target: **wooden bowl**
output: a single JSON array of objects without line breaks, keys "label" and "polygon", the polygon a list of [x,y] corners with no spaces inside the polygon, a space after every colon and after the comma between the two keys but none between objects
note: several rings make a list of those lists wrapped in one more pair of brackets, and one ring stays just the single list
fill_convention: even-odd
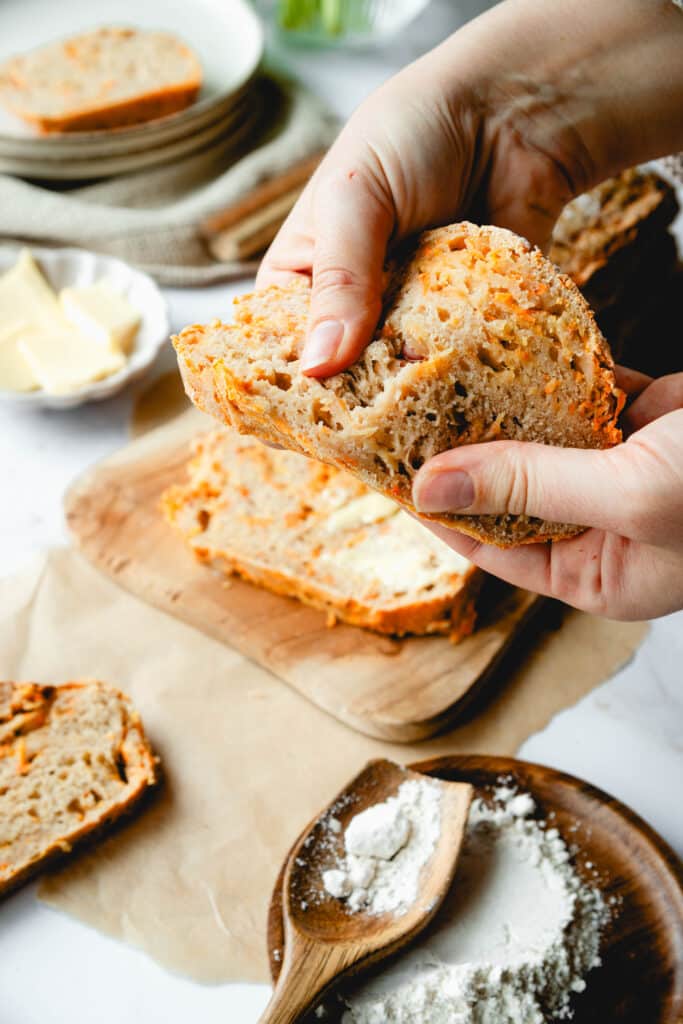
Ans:
[{"label": "wooden bowl", "polygon": [[[643,820],[611,796],[572,776],[541,766],[510,758],[474,755],[453,755],[411,764],[410,768],[445,780],[470,782],[480,793],[499,782],[501,776],[511,776],[514,784],[534,797],[542,818],[554,812],[552,822],[569,846],[578,845],[580,852],[572,859],[577,872],[586,882],[599,888],[607,901],[616,900],[614,917],[606,928],[601,949],[603,965],[589,973],[587,990],[573,1001],[573,1024],[683,1024],[683,865],[677,856]],[[283,943],[281,873],[275,884],[268,917],[268,951],[272,980],[278,977]]]}]

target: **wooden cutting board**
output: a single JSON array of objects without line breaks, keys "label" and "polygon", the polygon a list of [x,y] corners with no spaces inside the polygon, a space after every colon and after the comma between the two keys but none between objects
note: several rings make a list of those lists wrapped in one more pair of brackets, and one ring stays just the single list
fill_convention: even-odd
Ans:
[{"label": "wooden cutting board", "polygon": [[168,485],[183,480],[190,439],[212,423],[201,414],[192,410],[141,438],[85,473],[72,487],[65,498],[66,518],[75,543],[90,561],[130,592],[231,646],[277,675],[314,703],[360,732],[401,743],[423,739],[452,725],[493,688],[504,684],[505,668],[543,601],[525,591],[504,588],[482,613],[478,631],[455,646],[443,637],[394,639],[342,624],[327,628],[325,614],[289,598],[278,596],[235,578],[226,580],[198,562],[160,515],[160,495]]}]

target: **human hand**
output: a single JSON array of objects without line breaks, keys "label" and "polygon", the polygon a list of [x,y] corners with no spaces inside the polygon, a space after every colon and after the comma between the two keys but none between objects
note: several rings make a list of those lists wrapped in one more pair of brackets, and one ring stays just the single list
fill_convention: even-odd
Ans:
[{"label": "human hand", "polygon": [[282,284],[299,273],[313,277],[308,340],[301,361],[306,373],[325,377],[354,362],[369,341],[381,310],[386,246],[424,228],[464,218],[506,226],[543,246],[562,205],[573,195],[626,166],[683,146],[680,110],[683,103],[683,17],[672,4],[648,5],[639,0],[554,0],[507,0],[451,37],[445,43],[389,81],[357,110],[316,172],[264,258],[256,285]]},{"label": "human hand", "polygon": [[558,599],[584,610],[618,619],[641,619],[659,616],[683,607],[683,372],[653,381],[641,374],[620,370],[617,381],[634,399],[623,415],[626,443],[607,450],[579,450],[503,441],[461,447],[438,455],[420,469],[412,489],[416,508],[424,512],[455,511],[471,514],[507,512],[590,526],[588,531],[568,540],[503,550],[479,542],[428,520],[422,522],[454,549],[485,570],[509,582]]}]

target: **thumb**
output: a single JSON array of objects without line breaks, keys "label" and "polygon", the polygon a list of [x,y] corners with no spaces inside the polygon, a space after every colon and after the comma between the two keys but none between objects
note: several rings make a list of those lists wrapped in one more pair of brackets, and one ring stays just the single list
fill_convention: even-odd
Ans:
[{"label": "thumb", "polygon": [[370,340],[382,309],[383,269],[387,244],[394,225],[393,205],[368,169],[350,170],[322,174],[316,184],[314,202],[315,246],[312,270],[312,291],[308,335],[301,357],[302,371],[313,376],[326,376],[338,372],[356,360]]},{"label": "thumb", "polygon": [[626,444],[605,450],[562,448],[533,443],[497,441],[458,448],[433,457],[418,472],[413,487],[413,498],[417,512],[430,514],[448,511],[469,514],[522,514],[547,520],[591,527],[635,537],[647,510],[648,480],[651,474],[646,455]]}]

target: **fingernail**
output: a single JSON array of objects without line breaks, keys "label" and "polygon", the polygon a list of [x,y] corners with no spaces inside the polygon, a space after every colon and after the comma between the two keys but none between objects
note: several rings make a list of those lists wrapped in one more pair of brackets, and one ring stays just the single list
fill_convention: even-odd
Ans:
[{"label": "fingernail", "polygon": [[337,353],[341,345],[344,334],[344,325],[338,320],[325,320],[316,325],[305,344],[301,357],[300,364],[303,371],[313,370],[328,363]]},{"label": "fingernail", "polygon": [[464,471],[454,470],[452,471],[441,471],[426,475],[417,481],[414,492],[415,506],[418,512],[429,513],[435,513],[453,511],[469,507],[474,501],[474,486],[471,477]]}]

